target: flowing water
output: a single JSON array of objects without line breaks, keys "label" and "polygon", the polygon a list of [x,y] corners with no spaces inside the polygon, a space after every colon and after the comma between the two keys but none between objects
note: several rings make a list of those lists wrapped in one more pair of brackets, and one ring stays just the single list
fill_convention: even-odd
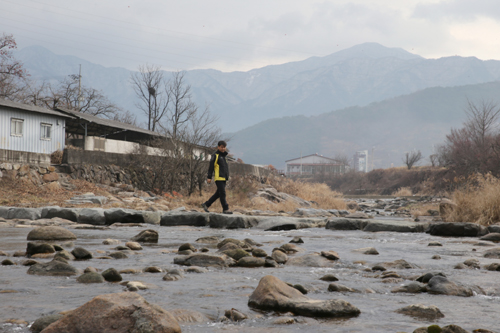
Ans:
[{"label": "flowing water", "polygon": [[[290,331],[311,332],[411,332],[416,328],[433,324],[443,325],[456,324],[469,331],[480,328],[496,331],[500,326],[500,272],[493,272],[483,269],[454,269],[454,265],[476,257],[483,265],[500,261],[483,258],[482,254],[488,247],[474,245],[478,239],[466,238],[443,238],[421,233],[395,233],[389,232],[369,233],[361,231],[335,231],[318,228],[272,232],[255,229],[221,230],[207,228],[147,226],[158,231],[160,235],[159,243],[148,246],[125,259],[117,260],[94,259],[86,261],[72,261],[72,265],[82,270],[89,266],[102,270],[113,267],[119,270],[127,268],[142,269],[149,266],[158,266],[162,268],[186,268],[173,265],[174,253],[162,253],[166,250],[176,250],[180,244],[188,242],[199,248],[210,247],[210,253],[216,252],[216,248],[194,242],[200,237],[209,236],[229,237],[239,239],[250,238],[263,244],[263,249],[270,255],[272,249],[290,241],[293,236],[300,236],[305,244],[296,244],[307,251],[288,256],[295,257],[305,254],[329,250],[337,251],[341,259],[333,268],[284,266],[277,268],[209,268],[208,274],[185,273],[183,279],[176,281],[162,281],[163,273],[143,273],[123,276],[124,280],[139,281],[151,285],[150,289],[138,291],[145,299],[166,309],[188,309],[198,311],[213,319],[205,323],[181,324],[182,332],[286,332]],[[15,293],[0,293],[0,323],[12,318],[24,320],[31,323],[40,316],[76,308],[100,294],[121,292],[126,288],[117,283],[83,284],[76,282],[76,277],[33,276],[27,274],[28,267],[19,264],[14,266],[0,266],[0,291],[11,290]],[[248,298],[264,275],[273,275],[286,282],[303,285],[309,290],[308,297],[315,299],[344,299],[360,309],[361,313],[358,317],[347,319],[326,319],[295,317],[298,322],[290,325],[275,325],[272,321],[284,314],[256,312],[247,307]],[[422,268],[396,271],[403,277],[413,278],[430,271],[442,271],[450,280],[469,286],[479,285],[486,294],[467,297],[421,294],[391,293],[391,289],[404,283],[385,283],[373,273],[364,271],[376,263],[403,259]],[[126,241],[144,229],[139,227],[120,227],[106,230],[71,230],[79,237],[74,243],[91,251],[111,251],[114,246],[101,244],[104,239],[111,238]],[[10,253],[26,249],[26,237],[31,228],[0,228],[0,250]],[[421,320],[394,312],[399,308],[418,303],[437,306],[446,317],[436,321]],[[328,273],[337,275],[339,283],[362,291],[358,293],[328,293],[328,282],[320,281],[320,277]],[[237,323],[223,323],[216,320],[232,307],[247,314],[250,319]],[[0,332],[28,332],[28,328],[1,323]],[[375,247],[380,255],[366,255],[351,251],[363,247]],[[428,247],[429,241],[440,241],[444,247]],[[439,254],[442,260],[431,260],[433,254]],[[9,258],[19,263],[26,258]],[[42,262],[50,259],[36,259]]]}]

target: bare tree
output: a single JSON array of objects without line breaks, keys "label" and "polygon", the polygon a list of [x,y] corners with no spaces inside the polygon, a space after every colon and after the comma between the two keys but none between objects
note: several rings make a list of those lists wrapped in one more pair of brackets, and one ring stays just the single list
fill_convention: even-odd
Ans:
[{"label": "bare tree", "polygon": [[0,38],[0,98],[3,98],[13,100],[19,100],[20,95],[24,92],[25,87],[24,80],[26,80],[29,75],[21,62],[14,58],[13,51],[18,47],[13,36],[14,35],[8,35],[4,33]]},{"label": "bare tree", "polygon": [[406,165],[409,170],[423,158],[422,153],[419,151],[421,150],[415,151],[416,150],[409,152],[406,153],[404,158],[403,159],[404,164]]},{"label": "bare tree", "polygon": [[429,156],[429,160],[430,162],[432,167],[435,167],[439,165],[439,161],[438,154],[432,154]]},{"label": "bare tree", "polygon": [[159,124],[166,113],[170,102],[170,95],[167,88],[168,83],[165,78],[160,66],[146,64],[139,66],[139,71],[131,75],[131,80],[134,90],[139,98],[140,102],[136,105],[148,118],[148,130],[155,131],[159,130]]}]

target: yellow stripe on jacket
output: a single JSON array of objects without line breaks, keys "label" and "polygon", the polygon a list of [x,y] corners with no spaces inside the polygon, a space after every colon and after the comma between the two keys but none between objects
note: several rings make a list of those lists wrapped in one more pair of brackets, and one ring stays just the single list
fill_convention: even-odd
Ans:
[{"label": "yellow stripe on jacket", "polygon": [[225,181],[227,180],[223,177],[220,177],[219,174],[219,166],[218,162],[219,154],[216,154],[216,158],[214,162],[214,175],[215,173],[214,181]]}]

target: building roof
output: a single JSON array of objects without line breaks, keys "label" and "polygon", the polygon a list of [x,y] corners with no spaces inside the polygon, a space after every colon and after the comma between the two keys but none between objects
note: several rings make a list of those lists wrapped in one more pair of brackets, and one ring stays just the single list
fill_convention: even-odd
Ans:
[{"label": "building roof", "polygon": [[87,136],[101,136],[114,139],[139,142],[162,136],[161,134],[151,131],[129,124],[113,120],[107,119],[76,111],[63,108],[56,108],[56,110],[72,117],[66,123],[66,132],[76,134],[85,135],[85,124],[87,128]]},{"label": "building roof", "polygon": [[15,102],[0,98],[0,106],[24,111],[33,112],[49,115],[61,117],[66,118],[73,118],[72,116],[61,112],[56,110],[48,109],[41,107]]},{"label": "building roof", "polygon": [[329,160],[335,163],[340,163],[337,160],[319,155],[316,153],[317,154],[313,154],[300,157],[292,159],[285,161],[285,163],[292,161],[299,160],[307,157],[316,156],[325,159]]}]

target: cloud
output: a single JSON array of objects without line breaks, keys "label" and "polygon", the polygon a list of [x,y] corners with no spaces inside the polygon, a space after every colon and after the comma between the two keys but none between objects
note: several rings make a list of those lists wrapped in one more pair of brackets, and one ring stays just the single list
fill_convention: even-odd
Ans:
[{"label": "cloud", "polygon": [[481,17],[486,17],[495,19],[500,19],[500,7],[497,0],[476,0],[472,1],[468,0],[452,0],[448,1],[442,1],[438,3],[434,3],[418,4],[415,8],[413,16],[415,17],[433,21],[441,21],[447,19],[456,20],[462,22],[468,22],[476,20]]}]

